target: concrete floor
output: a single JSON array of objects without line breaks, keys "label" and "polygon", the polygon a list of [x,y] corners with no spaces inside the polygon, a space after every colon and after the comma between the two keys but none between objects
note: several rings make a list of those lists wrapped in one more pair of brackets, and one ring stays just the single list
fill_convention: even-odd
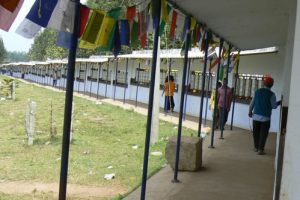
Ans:
[{"label": "concrete floor", "polygon": [[[219,140],[219,131],[216,132],[215,149],[208,148],[210,142],[210,138],[206,138],[203,147],[203,168],[197,172],[179,172],[178,178],[181,183],[172,183],[173,175],[173,170],[168,166],[163,169],[149,179],[147,183],[146,198],[148,200],[237,200],[271,200],[273,194],[274,172],[274,163],[276,135],[271,133],[267,142],[266,151],[267,155],[257,155],[252,149],[252,136],[249,131],[224,131],[225,140]],[[136,200],[140,199],[140,187],[126,197],[125,200]]]}]

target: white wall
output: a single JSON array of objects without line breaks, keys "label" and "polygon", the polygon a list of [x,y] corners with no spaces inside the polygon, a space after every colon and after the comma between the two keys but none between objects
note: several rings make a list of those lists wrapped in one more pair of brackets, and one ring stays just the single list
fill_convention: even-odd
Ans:
[{"label": "white wall", "polygon": [[300,76],[300,66],[299,68],[300,59],[299,55],[300,51],[300,6],[298,3],[296,7],[297,10],[295,28],[294,46],[292,63],[291,80],[289,102],[287,129],[285,145],[282,180],[280,198],[282,200],[300,200],[300,192],[299,188],[300,184],[300,161],[299,157],[300,153],[300,144],[299,146],[300,136],[299,132],[300,128],[299,118],[300,108],[300,97],[298,80]]}]

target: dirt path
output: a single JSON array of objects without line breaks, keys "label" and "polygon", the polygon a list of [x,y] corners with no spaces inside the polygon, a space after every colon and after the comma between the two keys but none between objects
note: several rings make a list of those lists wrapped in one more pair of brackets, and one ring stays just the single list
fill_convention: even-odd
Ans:
[{"label": "dirt path", "polygon": [[[25,181],[19,181],[9,182],[3,181],[5,182],[0,182],[0,192],[7,194],[31,194],[35,192],[53,193],[56,198],[58,194],[59,183],[45,183]],[[101,187],[97,186],[86,186],[80,185],[68,184],[67,192],[68,196],[86,199],[93,198],[104,198],[116,196],[119,194],[123,194],[127,192],[126,188],[119,186],[105,186]]]}]

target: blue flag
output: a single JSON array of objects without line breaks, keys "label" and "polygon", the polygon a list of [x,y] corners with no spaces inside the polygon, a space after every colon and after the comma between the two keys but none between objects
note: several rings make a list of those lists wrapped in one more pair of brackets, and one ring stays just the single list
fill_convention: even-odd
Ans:
[{"label": "blue flag", "polygon": [[130,37],[129,33],[130,33],[129,29],[130,29],[128,20],[121,20],[120,23],[120,39],[121,45],[124,45],[129,46],[129,38],[130,40],[129,35]]},{"label": "blue flag", "polygon": [[152,13],[153,25],[154,29],[158,28],[160,24],[160,17],[159,17],[161,10],[161,0],[152,0]]},{"label": "blue flag", "polygon": [[54,9],[56,6],[58,2],[58,0],[36,0],[28,14],[27,14],[26,18],[35,23],[43,27],[47,27],[48,23],[50,19]]},{"label": "blue flag", "polygon": [[185,40],[185,35],[186,37],[187,32],[189,29],[189,20],[190,20],[188,16],[185,17],[185,18],[183,30],[182,34],[182,38],[180,39]]},{"label": "blue flag", "polygon": [[64,48],[70,49],[71,40],[72,34],[68,32],[58,32],[57,37],[57,45]]},{"label": "blue flag", "polygon": [[119,26],[115,26],[114,34],[113,45],[113,53],[116,58],[121,50],[121,44],[120,39]]}]

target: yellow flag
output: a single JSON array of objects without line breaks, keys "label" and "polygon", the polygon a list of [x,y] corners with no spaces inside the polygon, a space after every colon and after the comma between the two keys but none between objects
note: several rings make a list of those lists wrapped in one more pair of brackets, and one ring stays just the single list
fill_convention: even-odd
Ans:
[{"label": "yellow flag", "polygon": [[167,23],[169,19],[167,18],[169,17],[168,14],[168,9],[166,0],[162,0],[161,2],[162,12],[162,20],[163,20]]},{"label": "yellow flag", "polygon": [[196,19],[193,17],[191,17],[191,23],[190,30],[194,30],[195,27],[197,22],[196,23]]},{"label": "yellow flag", "polygon": [[100,31],[99,36],[97,43],[102,47],[107,48],[109,44],[108,43],[110,35],[111,33],[112,35],[113,31],[116,21],[115,19],[111,17],[105,16],[105,17],[102,24]]},{"label": "yellow flag", "polygon": [[98,10],[94,10],[90,18],[83,34],[81,38],[80,37],[79,48],[95,49],[99,46],[98,42],[100,35],[100,29],[103,22],[104,14],[105,14],[104,11]]},{"label": "yellow flag", "polygon": [[240,57],[240,52],[239,52],[236,57],[233,70],[233,73],[237,73],[237,69]]}]

